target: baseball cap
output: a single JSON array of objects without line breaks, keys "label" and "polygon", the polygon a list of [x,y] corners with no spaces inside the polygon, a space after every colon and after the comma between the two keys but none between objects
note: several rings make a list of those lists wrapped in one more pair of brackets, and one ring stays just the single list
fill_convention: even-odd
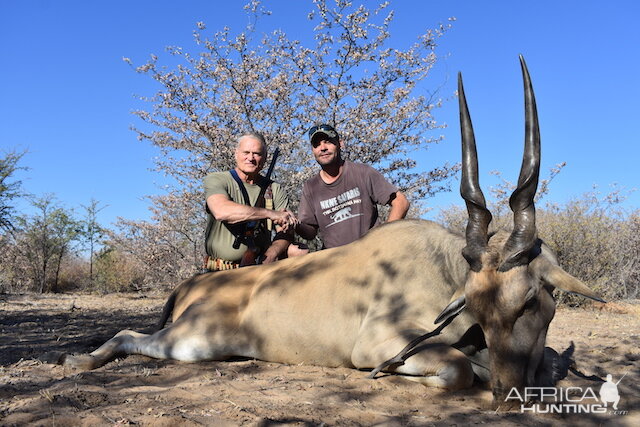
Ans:
[{"label": "baseball cap", "polygon": [[323,124],[311,127],[308,132],[309,137],[309,141],[312,141],[314,137],[318,134],[323,134],[327,135],[330,139],[334,139],[338,137],[337,131],[331,126],[327,124]]}]

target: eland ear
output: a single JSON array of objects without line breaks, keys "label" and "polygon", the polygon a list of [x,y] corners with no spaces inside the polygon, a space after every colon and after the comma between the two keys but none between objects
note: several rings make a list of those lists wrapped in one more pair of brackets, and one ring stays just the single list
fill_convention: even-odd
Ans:
[{"label": "eland ear", "polygon": [[434,322],[434,324],[437,324],[454,317],[458,315],[466,307],[466,303],[465,296],[463,295],[456,299],[449,304],[437,317]]},{"label": "eland ear", "polygon": [[556,265],[552,265],[551,267],[546,269],[542,275],[542,277],[548,284],[553,286],[556,288],[566,292],[573,293],[592,299],[599,302],[607,303],[582,282],[565,271],[560,267]]}]

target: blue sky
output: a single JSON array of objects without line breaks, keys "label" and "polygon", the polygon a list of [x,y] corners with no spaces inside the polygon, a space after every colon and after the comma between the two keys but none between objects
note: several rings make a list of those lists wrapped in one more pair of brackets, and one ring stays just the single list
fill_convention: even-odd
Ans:
[{"label": "blue sky", "polygon": [[[640,139],[638,135],[640,86],[638,82],[640,33],[640,2],[633,0],[590,1],[563,0],[527,2],[519,1],[393,1],[390,7],[397,12],[392,28],[392,43],[403,49],[428,29],[455,16],[454,27],[439,41],[439,65],[422,89],[429,92],[439,87],[441,97],[453,95],[457,71],[462,71],[478,144],[482,184],[486,194],[493,183],[488,171],[500,170],[505,178],[516,181],[521,159],[524,126],[521,76],[517,57],[523,53],[529,66],[537,98],[543,145],[543,178],[551,166],[566,160],[567,166],[553,182],[548,200],[562,203],[592,189],[593,184],[606,193],[614,183],[629,189],[639,186]],[[142,64],[153,53],[162,55],[167,44],[193,48],[192,33],[198,21],[204,21],[211,32],[226,26],[240,32],[248,22],[240,1],[210,1],[120,0],[104,1],[0,0],[0,151],[29,150],[21,163],[31,170],[19,174],[26,190],[39,196],[52,192],[65,206],[78,209],[94,198],[107,207],[99,215],[104,226],[121,217],[136,219],[149,218],[144,196],[160,192],[163,177],[149,171],[158,152],[146,142],[138,142],[130,126],[139,123],[130,112],[142,106],[134,95],[152,95],[156,88],[148,77],[136,74],[121,58],[130,57],[135,64]],[[450,126],[441,132],[446,140],[419,157],[419,165],[426,169],[460,160],[457,102],[451,101],[436,112],[437,120]],[[265,1],[273,15],[263,22],[263,29],[282,28],[293,38],[309,39],[310,25],[305,16],[312,7],[311,1]],[[427,201],[435,209],[460,201],[456,190]],[[640,192],[632,193],[625,205],[629,210],[640,207]]]}]

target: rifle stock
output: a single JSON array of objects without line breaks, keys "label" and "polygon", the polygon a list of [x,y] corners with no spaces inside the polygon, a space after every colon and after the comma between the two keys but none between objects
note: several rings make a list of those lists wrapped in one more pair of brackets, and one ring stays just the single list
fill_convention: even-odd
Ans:
[{"label": "rifle stock", "polygon": [[255,265],[257,264],[258,256],[256,248],[254,246],[253,250],[252,248],[248,248],[244,253],[240,262],[240,267],[248,266],[251,265]]}]

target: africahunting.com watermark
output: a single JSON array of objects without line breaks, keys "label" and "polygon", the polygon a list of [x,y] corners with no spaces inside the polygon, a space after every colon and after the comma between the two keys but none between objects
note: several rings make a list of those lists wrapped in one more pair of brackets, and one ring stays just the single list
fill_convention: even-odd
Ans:
[{"label": "africahunting.com watermark", "polygon": [[520,413],[554,414],[568,414],[573,413],[596,414],[627,415],[628,411],[619,408],[620,396],[617,386],[624,376],[614,383],[612,375],[608,374],[605,382],[599,387],[581,387],[527,387],[522,391],[515,388],[511,389],[504,401],[510,404],[520,402]]}]

